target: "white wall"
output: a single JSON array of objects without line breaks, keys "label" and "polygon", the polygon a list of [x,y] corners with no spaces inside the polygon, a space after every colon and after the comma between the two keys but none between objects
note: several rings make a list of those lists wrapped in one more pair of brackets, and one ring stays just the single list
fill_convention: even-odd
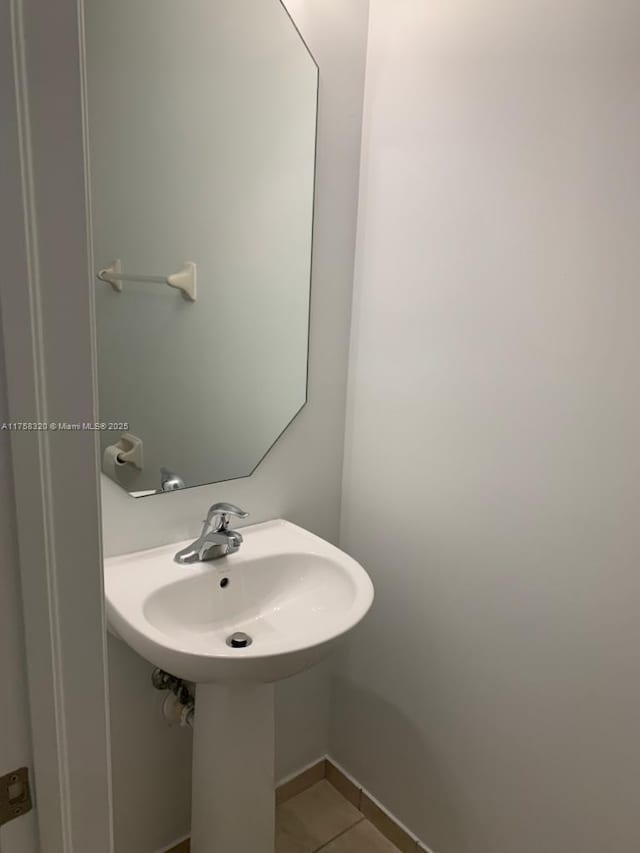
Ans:
[{"label": "white wall", "polygon": [[[238,503],[251,513],[251,522],[283,516],[335,542],[339,524],[346,376],[360,145],[360,130],[368,6],[367,0],[292,0],[287,4],[320,66],[319,124],[311,318],[309,403],[251,478],[134,501],[103,477],[103,517],[105,554],[115,554],[196,536],[206,507],[220,498]],[[189,737],[182,731],[167,730],[157,719],[159,697],[148,685],[150,666],[117,641],[109,640],[110,661],[114,796],[117,853],[148,853],[188,831]],[[277,775],[281,777],[323,754],[327,747],[329,663],[277,686]]]},{"label": "white wall", "polygon": [[352,646],[334,693],[331,751],[437,853],[635,853],[640,847],[638,768],[640,764],[638,650],[640,643],[640,467],[639,463],[640,267],[640,6],[633,2],[464,0],[372,0],[341,545],[366,565],[376,583],[377,602]]}]

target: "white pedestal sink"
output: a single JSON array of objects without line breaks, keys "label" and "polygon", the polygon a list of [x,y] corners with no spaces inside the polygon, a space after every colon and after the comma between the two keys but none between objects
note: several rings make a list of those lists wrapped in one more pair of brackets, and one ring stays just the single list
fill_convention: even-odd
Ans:
[{"label": "white pedestal sink", "polygon": [[[272,683],[314,665],[365,616],[373,600],[373,585],[363,568],[348,555],[316,536],[288,522],[279,520],[242,528],[244,543],[238,553],[211,562],[182,565],[173,562],[173,556],[187,541],[105,560],[105,589],[109,628],[142,656],[165,671],[197,683],[194,734],[192,827],[191,853],[274,853],[274,712]],[[237,631],[248,635],[252,643],[245,648],[231,648],[226,640]]]}]

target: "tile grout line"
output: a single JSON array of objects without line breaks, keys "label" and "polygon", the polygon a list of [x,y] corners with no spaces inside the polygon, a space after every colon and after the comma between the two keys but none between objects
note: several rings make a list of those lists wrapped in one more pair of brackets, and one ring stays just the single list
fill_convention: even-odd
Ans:
[{"label": "tile grout line", "polygon": [[347,833],[356,826],[366,819],[364,815],[363,815],[352,824],[322,844],[319,848],[315,848],[311,853],[319,853],[323,850],[330,844]]}]

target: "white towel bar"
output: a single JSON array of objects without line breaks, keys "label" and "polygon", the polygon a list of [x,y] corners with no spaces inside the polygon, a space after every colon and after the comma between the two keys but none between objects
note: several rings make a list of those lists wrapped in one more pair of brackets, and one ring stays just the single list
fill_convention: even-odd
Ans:
[{"label": "white towel bar", "polygon": [[165,284],[175,288],[181,290],[184,296],[191,301],[196,301],[196,283],[197,273],[196,264],[191,262],[185,262],[184,266],[176,272],[165,277],[157,276],[122,273],[120,260],[116,260],[108,267],[101,270],[96,274],[98,279],[109,284],[118,292],[122,292],[122,281],[151,282]]}]

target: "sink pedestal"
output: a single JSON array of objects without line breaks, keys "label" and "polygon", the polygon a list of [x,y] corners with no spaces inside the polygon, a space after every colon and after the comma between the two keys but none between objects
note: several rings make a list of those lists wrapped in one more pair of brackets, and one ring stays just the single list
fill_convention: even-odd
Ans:
[{"label": "sink pedestal", "polygon": [[226,684],[198,684],[196,688],[196,705],[194,727],[191,853],[274,853],[275,816],[274,769],[275,748],[274,709],[274,684],[230,682]]}]

